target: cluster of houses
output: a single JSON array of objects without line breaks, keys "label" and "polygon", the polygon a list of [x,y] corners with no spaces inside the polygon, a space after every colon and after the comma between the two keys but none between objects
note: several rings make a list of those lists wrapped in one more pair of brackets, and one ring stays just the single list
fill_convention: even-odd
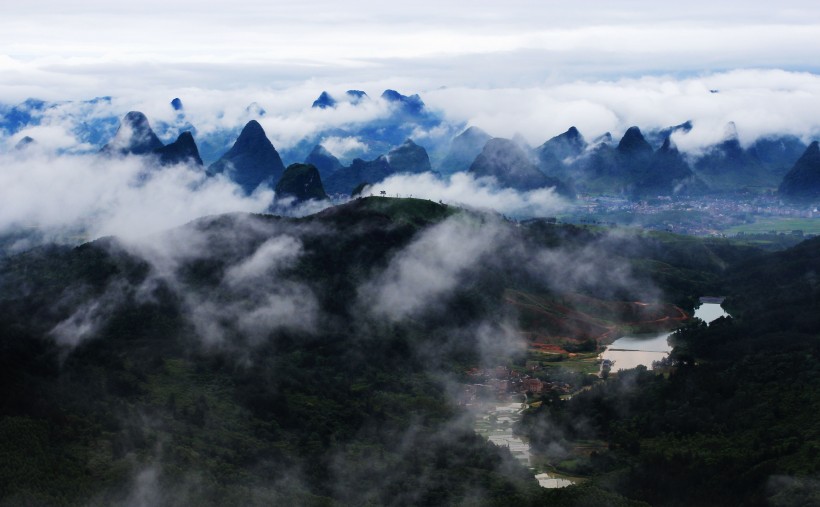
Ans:
[{"label": "cluster of houses", "polygon": [[[484,369],[474,368],[467,372],[470,382],[462,384],[458,399],[460,404],[469,404],[478,400],[486,400],[495,399],[513,394],[541,394],[553,391],[563,394],[568,394],[572,391],[568,383],[545,381],[535,377],[528,373],[502,366]],[[536,362],[528,362],[526,368],[528,372],[534,372],[541,368]]]}]

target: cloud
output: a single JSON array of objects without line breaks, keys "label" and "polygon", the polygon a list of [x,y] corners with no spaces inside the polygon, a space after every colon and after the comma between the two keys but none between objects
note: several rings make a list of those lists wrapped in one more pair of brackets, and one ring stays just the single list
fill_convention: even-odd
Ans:
[{"label": "cloud", "polygon": [[329,136],[323,138],[320,143],[326,150],[339,159],[349,159],[364,154],[368,149],[367,143],[354,136],[345,137]]},{"label": "cloud", "polygon": [[231,286],[235,287],[254,280],[269,273],[291,265],[302,254],[302,247],[300,242],[291,236],[283,235],[268,240],[264,243],[248,258],[228,269],[225,275],[225,281]]},{"label": "cloud", "polygon": [[482,258],[498,246],[505,232],[503,228],[482,225],[463,216],[456,216],[428,229],[417,239],[393,258],[387,268],[374,279],[364,284],[360,289],[362,304],[377,316],[397,321],[423,313],[428,307],[438,305],[463,282],[463,276],[473,267],[480,265]]},{"label": "cloud", "polygon": [[[469,9],[427,0],[400,7],[362,0],[342,5],[318,0],[298,6],[253,1],[241,6],[185,1],[170,4],[146,0],[141,10],[88,0],[67,5],[45,0],[6,10],[0,24],[0,47],[11,48],[1,60],[0,95],[19,96],[33,89],[48,93],[57,88],[76,97],[167,86],[178,88],[197,86],[234,89],[253,83],[256,87],[279,86],[316,78],[339,83],[355,73],[359,81],[373,81],[400,76],[423,76],[428,89],[443,85],[499,86],[530,85],[557,77],[565,80],[610,78],[614,75],[710,71],[742,67],[775,67],[811,71],[820,20],[820,8],[806,1],[787,1],[774,6],[765,2],[746,2],[742,8],[699,1],[674,10],[648,2],[611,3],[599,0],[557,7],[532,0],[518,0],[504,3],[473,2]],[[149,26],[153,37],[144,37]]]},{"label": "cloud", "polygon": [[157,169],[149,158],[131,156],[120,158],[91,155],[56,155],[29,149],[22,153],[0,154],[0,186],[3,190],[3,197],[0,201],[0,232],[8,232],[25,226],[45,230],[62,229],[93,238],[105,235],[115,235],[132,238],[180,225],[201,216],[236,211],[261,212],[273,200],[273,191],[261,189],[247,198],[237,186],[223,177],[208,178],[201,169],[183,164]]},{"label": "cloud", "polygon": [[820,76],[809,73],[757,69],[732,71],[681,78],[672,76],[652,76],[601,81],[579,81],[522,88],[473,88],[464,86],[430,91],[424,95],[425,101],[432,107],[443,112],[449,120],[475,125],[498,137],[510,137],[517,132],[522,133],[529,143],[535,146],[575,125],[588,140],[610,131],[617,140],[632,124],[647,130],[667,127],[691,120],[695,126],[689,134],[676,136],[675,140],[682,151],[696,153],[704,147],[722,140],[727,122],[735,121],[741,142],[747,145],[759,137],[777,134],[793,134],[807,139],[820,135]]},{"label": "cloud", "polygon": [[[247,359],[255,346],[265,342],[276,333],[284,330],[310,334],[317,330],[321,319],[321,311],[313,289],[289,272],[305,253],[300,235],[310,233],[307,229],[250,215],[234,214],[203,219],[183,227],[131,240],[127,243],[128,251],[151,264],[151,273],[141,284],[138,290],[144,300],[150,300],[158,287],[166,287],[176,294],[182,304],[182,314],[193,327],[205,349],[232,351]],[[203,275],[203,280],[192,279],[185,275],[185,267],[201,262],[223,266],[215,269],[213,275]]]},{"label": "cloud", "polygon": [[445,179],[439,179],[430,172],[415,175],[401,174],[392,176],[381,182],[368,186],[362,194],[377,193],[383,190],[389,195],[412,196],[462,206],[481,209],[490,209],[504,214],[528,216],[553,216],[568,206],[568,202],[556,194],[553,189],[547,188],[524,192],[520,192],[507,188],[499,188],[493,179],[483,178],[476,179],[469,173],[456,173]]}]

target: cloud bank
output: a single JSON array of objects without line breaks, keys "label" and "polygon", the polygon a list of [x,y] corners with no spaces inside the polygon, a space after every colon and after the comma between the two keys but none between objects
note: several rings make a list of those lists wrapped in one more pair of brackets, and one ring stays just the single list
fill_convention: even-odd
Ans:
[{"label": "cloud bank", "polygon": [[378,195],[383,190],[390,196],[412,197],[440,201],[444,203],[473,208],[494,210],[503,214],[526,216],[551,216],[569,206],[569,202],[562,198],[551,188],[544,188],[531,191],[521,192],[508,188],[499,188],[493,178],[476,178],[465,172],[456,173],[445,179],[439,179],[430,172],[419,174],[400,174],[392,176],[383,181],[365,188],[361,195]]},{"label": "cloud bank", "polygon": [[184,165],[179,165],[157,169],[149,159],[138,157],[113,158],[90,155],[56,155],[26,150],[26,153],[8,153],[0,156],[0,186],[3,190],[0,202],[0,233],[22,228],[49,231],[73,231],[89,239],[114,234],[128,238],[138,237],[182,224],[201,216],[236,211],[262,212],[273,199],[273,191],[261,189],[247,198],[234,183],[222,177],[207,178],[203,170]]}]

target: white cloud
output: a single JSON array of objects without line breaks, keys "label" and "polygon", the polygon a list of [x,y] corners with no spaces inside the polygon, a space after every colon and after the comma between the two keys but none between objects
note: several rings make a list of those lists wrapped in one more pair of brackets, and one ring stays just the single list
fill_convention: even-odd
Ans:
[{"label": "white cloud", "polygon": [[600,0],[571,4],[526,0],[471,2],[470,7],[426,0],[400,6],[368,0],[339,3],[315,0],[294,5],[256,1],[228,5],[187,0],[171,3],[145,0],[137,8],[89,0],[66,3],[44,0],[5,6],[0,25],[0,47],[6,49],[0,59],[0,96],[21,99],[33,94],[54,98],[81,98],[96,95],[194,87],[221,89],[280,88],[313,79],[339,84],[347,81],[371,82],[405,76],[429,89],[439,86],[533,86],[541,83],[629,75],[712,71],[730,68],[759,67],[818,71],[815,60],[820,22],[820,5],[806,1],[723,3],[693,1],[676,8],[650,1],[608,2]]},{"label": "white cloud", "polygon": [[353,136],[345,137],[329,136],[322,139],[320,144],[333,155],[340,159],[347,159],[351,158],[351,154],[355,155],[364,153],[368,148],[367,144],[361,141],[358,137]]},{"label": "white cloud", "polygon": [[645,130],[675,125],[691,119],[695,126],[689,134],[676,137],[677,146],[683,151],[696,152],[703,147],[722,140],[727,122],[736,122],[741,142],[747,144],[762,136],[777,134],[792,134],[808,139],[820,134],[820,76],[808,73],[753,69],[718,73],[686,78],[667,76],[654,76],[603,81],[582,81],[537,87],[488,89],[462,87],[433,90],[423,95],[427,103],[443,112],[453,121],[461,121],[478,126],[499,137],[510,137],[518,131],[535,147],[574,124],[589,141],[606,132],[611,132],[617,140],[628,127],[636,124]]},{"label": "white cloud", "polygon": [[456,216],[428,229],[417,239],[393,258],[387,268],[371,281],[361,285],[360,296],[362,304],[377,316],[397,321],[409,317],[418,316],[427,309],[436,306],[462,283],[464,274],[483,262],[485,256],[501,245],[509,230],[490,223],[484,223],[461,216]]},{"label": "white cloud", "polygon": [[247,198],[236,185],[221,177],[207,178],[202,170],[192,166],[178,165],[157,170],[146,158],[137,157],[111,158],[92,155],[55,155],[41,152],[37,146],[23,153],[13,152],[0,155],[0,186],[3,190],[0,202],[0,231],[5,232],[17,227],[34,227],[44,230],[65,229],[77,232],[81,230],[90,238],[113,234],[133,238],[182,224],[200,216],[235,211],[262,212],[273,199],[273,191],[261,190]]},{"label": "white cloud", "polygon": [[409,196],[443,202],[447,204],[461,205],[473,208],[488,209],[511,215],[552,216],[567,206],[568,202],[556,194],[553,189],[546,188],[525,192],[520,192],[507,188],[498,188],[493,180],[484,178],[476,179],[468,173],[459,172],[452,175],[447,179],[438,179],[432,173],[414,174],[401,174],[390,177],[382,182],[367,187],[362,194],[372,193],[377,194],[383,190],[389,195]]}]

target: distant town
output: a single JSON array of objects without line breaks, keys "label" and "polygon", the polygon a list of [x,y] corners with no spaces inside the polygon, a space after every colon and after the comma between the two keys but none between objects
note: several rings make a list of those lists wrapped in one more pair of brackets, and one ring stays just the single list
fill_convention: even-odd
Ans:
[{"label": "distant town", "polygon": [[732,229],[756,222],[761,219],[781,218],[810,219],[811,230],[805,230],[797,226],[786,231],[773,229],[769,231],[764,228],[760,232],[782,232],[803,236],[814,236],[820,226],[820,213],[816,204],[801,206],[784,202],[773,193],[761,194],[744,193],[736,195],[679,197],[659,196],[652,199],[633,201],[622,197],[582,195],[578,196],[578,203],[575,210],[560,218],[567,223],[594,224],[607,226],[628,225],[651,229],[698,236],[722,236],[740,234]]}]

